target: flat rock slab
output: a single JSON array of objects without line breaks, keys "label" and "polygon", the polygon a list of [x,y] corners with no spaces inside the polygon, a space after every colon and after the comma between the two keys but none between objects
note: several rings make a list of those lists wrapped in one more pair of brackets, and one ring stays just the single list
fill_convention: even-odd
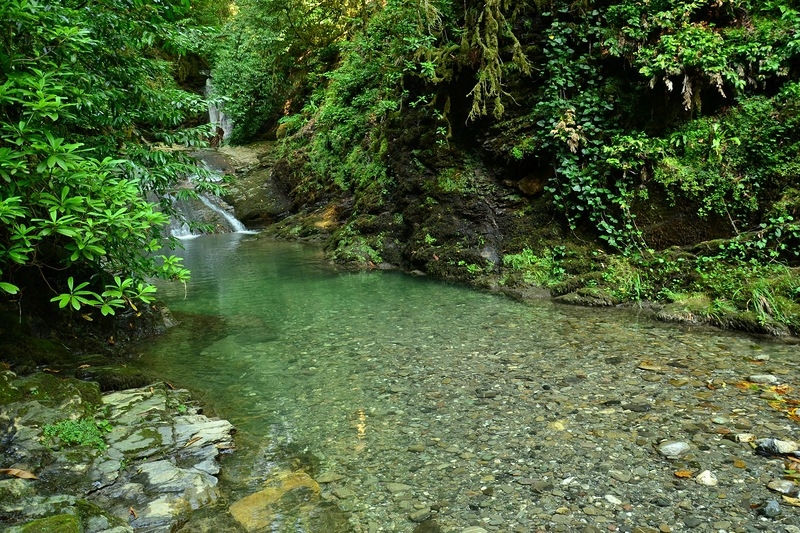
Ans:
[{"label": "flat rock slab", "polygon": [[[81,530],[94,530],[103,523],[101,530],[165,532],[173,530],[193,510],[213,504],[219,497],[216,474],[220,471],[216,458],[224,451],[232,449],[234,428],[229,422],[204,416],[192,406],[188,391],[168,389],[164,384],[158,383],[141,388],[112,392],[100,397],[102,405],[89,408],[77,387],[66,397],[47,397],[48,401],[20,401],[0,405],[0,425],[9,429],[10,438],[3,467],[26,470],[36,475],[37,479],[0,479],[0,519],[6,519],[12,531],[23,531],[24,523],[66,513],[82,517]],[[44,437],[42,428],[57,421],[86,417],[88,412],[103,412],[111,430],[104,435],[107,449],[79,445],[65,446],[57,439]],[[86,514],[87,505],[97,512]],[[72,390],[62,385],[58,390]]]}]

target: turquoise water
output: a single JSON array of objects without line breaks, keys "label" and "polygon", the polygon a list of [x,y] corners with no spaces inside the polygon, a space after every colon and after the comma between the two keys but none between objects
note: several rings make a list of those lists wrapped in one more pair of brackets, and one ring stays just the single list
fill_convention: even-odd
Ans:
[{"label": "turquoise water", "polygon": [[[687,328],[655,322],[642,313],[567,307],[544,300],[522,304],[504,297],[392,272],[338,272],[325,262],[320,249],[300,244],[273,242],[240,234],[223,234],[188,240],[181,254],[193,274],[190,284],[161,287],[160,295],[183,324],[141,348],[137,364],[177,386],[192,389],[216,415],[230,420],[238,429],[240,450],[226,461],[222,481],[230,502],[259,488],[281,461],[281,453],[313,463],[315,475],[333,472],[351,480],[351,495],[340,502],[361,530],[412,531],[405,506],[395,511],[374,487],[379,482],[404,482],[414,475],[419,456],[407,448],[421,441],[473,450],[520,446],[526,441],[509,430],[504,442],[477,438],[475,427],[524,425],[553,419],[568,420],[576,410],[559,414],[550,404],[534,403],[536,394],[556,389],[569,390],[578,378],[586,387],[573,396],[588,404],[605,398],[591,389],[617,389],[622,401],[648,402],[660,396],[670,410],[698,401],[693,393],[674,397],[666,375],[660,384],[631,378],[640,362],[673,366],[682,379],[695,380],[701,392],[706,379],[734,381],[752,370],[750,361],[766,353],[777,367],[797,369],[796,347],[703,328]],[[431,475],[421,498],[455,500],[478,471],[454,474],[439,482]],[[297,525],[273,526],[274,531],[316,530]],[[495,413],[484,413],[487,401],[498,406]],[[429,466],[449,473],[447,461],[437,465]],[[465,525],[452,517],[452,526]]]}]

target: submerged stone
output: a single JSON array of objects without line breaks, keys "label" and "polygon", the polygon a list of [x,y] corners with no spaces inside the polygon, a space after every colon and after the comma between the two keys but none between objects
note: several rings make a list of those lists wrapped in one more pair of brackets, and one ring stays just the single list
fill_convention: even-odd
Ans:
[{"label": "submerged stone", "polygon": [[668,441],[660,444],[657,448],[660,454],[668,459],[675,459],[689,452],[692,449],[688,443],[680,441]]},{"label": "submerged stone", "polygon": [[303,472],[279,472],[268,482],[271,486],[241,499],[230,506],[229,511],[234,518],[246,531],[256,531],[271,530],[272,524],[288,511],[294,515],[312,512],[320,495],[320,487],[309,475]]}]

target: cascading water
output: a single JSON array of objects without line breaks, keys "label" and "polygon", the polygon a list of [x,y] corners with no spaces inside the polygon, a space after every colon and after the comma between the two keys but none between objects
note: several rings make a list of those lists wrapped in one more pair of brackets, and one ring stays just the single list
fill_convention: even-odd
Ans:
[{"label": "cascading water", "polygon": [[203,204],[213,211],[220,215],[228,224],[232,232],[237,233],[246,233],[253,234],[257,232],[247,229],[242,222],[237,219],[223,207],[204,194],[200,194],[199,197]]},{"label": "cascading water", "polygon": [[[250,230],[231,213],[231,209],[220,197],[200,193],[197,198],[200,201],[192,200],[178,200],[174,197],[171,198],[175,207],[182,215],[181,219],[172,219],[170,223],[170,234],[174,237],[181,239],[192,239],[203,233],[192,227],[194,223],[214,226],[217,233],[247,233],[252,234],[257,232]],[[216,173],[210,178],[214,181],[221,181],[223,177]],[[192,186],[195,176],[189,176],[187,185]]]}]

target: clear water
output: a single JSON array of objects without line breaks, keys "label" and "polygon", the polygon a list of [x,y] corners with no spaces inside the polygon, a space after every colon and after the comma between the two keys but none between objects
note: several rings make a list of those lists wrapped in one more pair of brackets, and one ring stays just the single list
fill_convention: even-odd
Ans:
[{"label": "clear water", "polygon": [[[423,434],[432,439],[468,441],[477,423],[447,409],[481,402],[473,390],[514,388],[521,372],[534,383],[553,383],[579,372],[591,383],[593,366],[614,356],[621,361],[679,361],[704,379],[748,372],[744,362],[767,352],[774,361],[795,364],[797,347],[701,328],[689,328],[658,323],[637,312],[584,309],[557,305],[545,300],[522,304],[507,298],[393,272],[339,273],[325,262],[321,250],[301,244],[273,242],[242,234],[207,235],[185,242],[184,263],[193,271],[189,286],[172,285],[161,288],[161,296],[184,323],[141,349],[139,364],[174,384],[195,391],[216,415],[230,420],[239,430],[241,448],[225,465],[228,476],[223,486],[231,491],[230,501],[258,489],[274,466],[275,456],[265,452],[289,445],[315,456],[318,472],[340,472],[362,468],[382,482],[402,481],[409,476],[405,450]],[[350,486],[357,494],[342,505],[388,531],[411,531],[414,526],[400,515],[395,525],[385,524],[394,519],[376,511],[375,489]],[[418,397],[431,406],[415,413],[408,409]],[[621,370],[618,379],[623,385],[630,370]],[[387,449],[396,453],[387,461]]]}]

